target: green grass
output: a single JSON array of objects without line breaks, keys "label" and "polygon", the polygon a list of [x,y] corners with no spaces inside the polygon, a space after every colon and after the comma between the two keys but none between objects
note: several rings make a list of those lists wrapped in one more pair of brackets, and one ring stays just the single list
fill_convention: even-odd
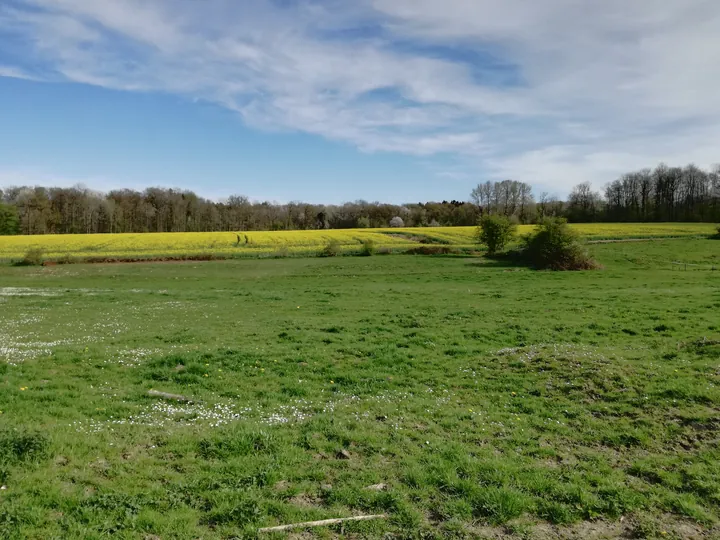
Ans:
[{"label": "green grass", "polygon": [[[588,523],[640,537],[685,537],[689,531],[717,531],[720,499],[720,389],[720,272],[673,269],[670,260],[718,265],[718,243],[711,240],[671,240],[643,243],[603,244],[590,247],[605,270],[573,273],[534,272],[477,258],[404,256],[222,261],[199,263],[0,268],[0,485],[0,538],[213,538],[254,537],[258,527],[366,513],[389,513],[389,519],[311,530],[313,536],[384,537],[477,537],[507,533],[519,538],[550,530],[580,531]],[[147,397],[149,388],[190,396],[195,403],[180,404]]]}]

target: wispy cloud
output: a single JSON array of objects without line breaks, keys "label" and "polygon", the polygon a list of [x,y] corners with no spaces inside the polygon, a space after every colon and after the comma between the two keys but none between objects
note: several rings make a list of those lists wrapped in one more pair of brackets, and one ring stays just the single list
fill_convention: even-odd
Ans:
[{"label": "wispy cloud", "polygon": [[28,80],[35,80],[40,81],[40,79],[16,67],[12,67],[4,66],[0,65],[0,77],[14,78]]},{"label": "wispy cloud", "polygon": [[266,130],[297,130],[352,144],[365,151],[389,151],[424,156],[453,154],[459,162],[489,176],[510,176],[563,191],[584,178],[602,182],[625,170],[665,160],[708,165],[719,160],[720,131],[720,5],[714,0],[546,0],[538,3],[525,0],[318,0],[235,2],[228,0],[15,0],[0,10],[0,38],[20,50],[14,65],[0,54],[0,76],[58,79],[131,91],[162,91],[217,103],[238,113],[247,124]]}]

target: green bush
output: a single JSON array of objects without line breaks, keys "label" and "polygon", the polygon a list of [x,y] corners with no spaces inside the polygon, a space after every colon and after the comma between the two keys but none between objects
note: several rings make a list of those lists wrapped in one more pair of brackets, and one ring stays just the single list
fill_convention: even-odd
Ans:
[{"label": "green bush", "polygon": [[716,229],[716,234],[714,236],[715,239],[720,239],[720,225],[718,225]]},{"label": "green bush", "polygon": [[376,249],[375,242],[371,239],[367,239],[362,241],[361,255],[366,256],[371,256],[375,254]]},{"label": "green bush", "polygon": [[506,245],[512,240],[516,233],[517,227],[510,219],[505,216],[497,215],[486,215],[480,218],[478,226],[477,235],[478,241],[487,247],[488,255],[494,255],[498,252],[503,250]]},{"label": "green bush", "polygon": [[565,218],[547,218],[537,225],[536,232],[525,239],[525,247],[522,255],[527,262],[538,269],[563,270],[584,270],[597,268],[598,264],[594,261],[580,243],[578,235],[569,226]]},{"label": "green bush", "polygon": [[341,255],[341,245],[339,241],[335,239],[330,239],[320,254],[320,256],[327,257],[333,257]]},{"label": "green bush", "polygon": [[39,248],[33,248],[28,250],[21,261],[19,263],[15,263],[19,266],[38,266],[42,265],[44,261],[43,259],[44,251]]}]

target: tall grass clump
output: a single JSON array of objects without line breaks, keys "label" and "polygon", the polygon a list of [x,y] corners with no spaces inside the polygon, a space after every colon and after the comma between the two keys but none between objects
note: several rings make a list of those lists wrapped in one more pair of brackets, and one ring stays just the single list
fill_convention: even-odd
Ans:
[{"label": "tall grass clump", "polygon": [[338,240],[333,238],[329,240],[321,252],[319,256],[326,257],[335,257],[341,255],[341,245]]},{"label": "tall grass clump", "polygon": [[20,432],[8,429],[5,429],[0,432],[0,465],[5,464],[14,464],[19,462],[36,461],[47,456],[49,445],[49,441],[47,437],[40,433],[32,431],[22,431]]},{"label": "tall grass clump", "polygon": [[517,227],[508,217],[501,215],[485,215],[479,219],[477,234],[477,239],[481,244],[486,246],[488,255],[492,256],[503,250],[506,245],[513,239],[516,233]]},{"label": "tall grass clump", "polygon": [[578,234],[569,227],[566,218],[547,218],[537,225],[536,231],[525,239],[525,246],[522,252],[522,258],[536,269],[543,269],[563,271],[572,270],[585,270],[598,268],[598,264],[592,259],[580,242]]}]

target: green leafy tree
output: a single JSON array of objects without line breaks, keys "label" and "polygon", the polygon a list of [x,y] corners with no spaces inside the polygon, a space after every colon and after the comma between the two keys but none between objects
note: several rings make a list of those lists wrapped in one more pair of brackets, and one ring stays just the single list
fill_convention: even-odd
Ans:
[{"label": "green leafy tree", "polygon": [[487,247],[487,251],[489,255],[494,255],[498,252],[503,250],[506,245],[512,240],[516,233],[517,227],[509,218],[503,215],[485,215],[479,221],[477,235],[478,241]]},{"label": "green leafy tree", "polygon": [[526,240],[526,245],[523,253],[528,262],[537,269],[564,270],[583,270],[597,268],[597,264],[589,255],[580,243],[577,233],[572,230],[564,218],[546,218],[538,225],[535,233]]},{"label": "green leafy tree", "polygon": [[19,233],[19,219],[16,207],[1,203],[0,204],[0,235],[15,235]]}]

